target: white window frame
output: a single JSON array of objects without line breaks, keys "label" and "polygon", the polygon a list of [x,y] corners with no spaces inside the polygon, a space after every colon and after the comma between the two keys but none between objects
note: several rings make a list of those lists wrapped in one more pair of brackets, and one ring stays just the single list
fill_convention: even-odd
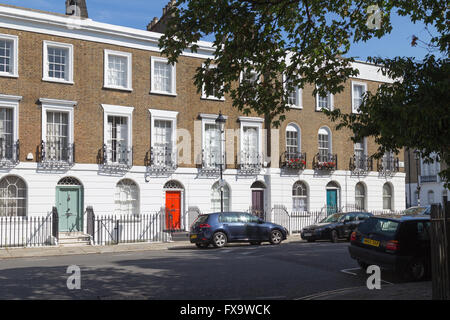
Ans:
[{"label": "white window frame", "polygon": [[151,131],[150,135],[151,139],[151,147],[154,148],[155,138],[155,121],[159,120],[172,122],[172,153],[175,153],[175,163],[178,163],[177,140],[177,117],[180,112],[174,111],[163,110],[153,109],[148,109],[150,113],[151,117]]},{"label": "white window frame", "polygon": [[128,137],[127,145],[127,149],[133,150],[132,128],[133,126],[132,124],[134,107],[102,104],[104,111],[104,129],[103,144],[107,146],[108,128],[108,116],[112,116],[123,117],[127,118],[127,139]]},{"label": "white window frame", "polygon": [[[334,95],[331,93],[327,91],[329,93],[330,97],[330,108],[327,110],[333,111],[334,109]],[[316,95],[316,111],[317,111],[321,112],[322,110],[321,106],[320,108],[319,105],[319,91]],[[320,88],[317,86],[316,84],[316,88]]]},{"label": "white window frame", "polygon": [[[156,94],[173,96],[177,96],[176,89],[176,63],[172,64],[174,65],[167,63],[169,62],[167,58],[152,56],[151,59],[151,89],[150,93],[152,94]],[[160,62],[168,64],[171,68],[171,87],[172,91],[171,92],[165,91],[155,90],[154,85],[155,85],[154,76],[154,70],[155,70],[154,66],[155,62]]]},{"label": "white window frame", "polygon": [[[297,86],[296,85],[296,90],[295,94],[296,94],[297,105],[289,104],[288,104],[291,109],[303,109],[302,96],[302,89]],[[287,76],[285,75],[283,75],[283,86],[284,90],[286,90],[287,80]]]},{"label": "white window frame", "polygon": [[[217,114],[200,114],[200,118],[202,119],[202,150],[205,150],[206,146],[205,144],[206,142],[206,124],[210,124],[219,125],[214,121],[220,116]],[[225,154],[225,147],[226,141],[225,143],[226,135],[224,131],[223,136],[223,140],[221,136],[221,142],[220,140],[221,146],[221,156],[223,157]],[[229,116],[222,115],[225,120],[227,120]],[[226,159],[224,159],[224,162],[226,162]],[[220,132],[220,127],[219,130]]]},{"label": "white window frame", "polygon": [[[103,87],[109,89],[121,90],[128,91],[133,91],[132,84],[132,54],[127,52],[116,51],[105,49],[104,52],[104,83]],[[109,56],[115,56],[122,57],[127,59],[127,83],[126,87],[113,85],[108,84],[108,78]]]},{"label": "white window frame", "polygon": [[[202,92],[201,99],[207,100],[220,101],[225,101],[225,97],[219,98],[215,96],[207,96],[206,93],[205,88],[205,84],[203,84],[202,88]],[[217,65],[211,64],[210,66],[209,64],[209,69],[212,69],[217,68]],[[202,67],[205,67],[205,64],[202,64]],[[222,87],[223,89],[223,86]]]},{"label": "white window frame", "polygon": [[0,94],[0,107],[5,108],[11,108],[13,111],[13,126],[14,124],[13,133],[13,141],[14,143],[18,141],[19,137],[19,106],[21,99],[22,101],[22,96],[20,96],[4,95]]},{"label": "white window frame", "polygon": [[367,91],[367,83],[362,82],[352,81],[352,88],[351,92],[352,104],[352,113],[360,113],[359,106],[355,106],[354,100],[355,96],[355,92],[354,87],[356,86],[360,86],[364,87],[364,95]]},{"label": "white window frame", "polygon": [[[250,72],[252,75],[256,75],[257,77],[256,83],[259,84],[261,80],[261,76],[257,71],[253,70]],[[243,82],[244,78],[244,73],[246,72],[242,71],[240,74],[240,85]]]},{"label": "white window frame", "polygon": [[[327,131],[328,139],[328,154],[333,154],[333,148],[332,137],[332,133],[330,129],[326,126],[321,126],[323,127],[320,127],[317,134],[317,138],[318,148],[319,148],[319,135],[324,133],[321,133],[321,130],[323,130]],[[319,150],[319,154],[320,153],[320,149],[317,150]]]},{"label": "white window frame", "polygon": [[263,118],[251,117],[239,117],[239,120],[241,124],[240,129],[240,144],[239,148],[240,152],[243,152],[242,148],[243,146],[244,132],[244,128],[247,127],[252,127],[257,129],[258,133],[258,155],[262,155],[262,127],[264,120]]},{"label": "white window frame", "polygon": [[9,72],[0,72],[0,76],[3,77],[11,77],[15,78],[19,77],[18,72],[18,52],[19,48],[18,43],[18,36],[5,34],[0,34],[0,38],[1,40],[12,41],[13,43],[13,56],[11,60],[12,60],[12,71],[8,73]]},{"label": "white window frame", "polygon": [[289,145],[286,143],[288,142],[287,133],[290,132],[296,132],[297,134],[297,152],[300,153],[301,153],[301,130],[299,126],[295,123],[290,122],[286,127],[285,134],[286,141],[285,142],[285,149],[287,152],[288,148],[288,147],[293,147]]},{"label": "white window frame", "polygon": [[68,113],[68,144],[74,144],[74,108],[78,103],[75,101],[60,100],[52,99],[40,98],[39,100],[42,106],[42,114],[41,133],[41,137],[44,142],[48,141],[47,140],[47,111],[54,112],[61,112]]},{"label": "white window frame", "polygon": [[[70,84],[74,84],[73,78],[74,72],[74,52],[72,44],[56,42],[44,40],[43,43],[43,76],[42,80],[44,81],[61,83]],[[49,70],[48,53],[48,47],[52,47],[57,48],[64,49],[68,50],[68,60],[67,64],[68,64],[66,72],[67,74],[66,79],[53,78],[48,75]]]}]

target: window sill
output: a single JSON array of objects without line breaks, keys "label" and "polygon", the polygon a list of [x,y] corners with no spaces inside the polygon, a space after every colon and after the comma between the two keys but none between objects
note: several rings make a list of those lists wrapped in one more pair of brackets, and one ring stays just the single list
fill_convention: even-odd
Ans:
[{"label": "window sill", "polygon": [[0,77],[16,78],[20,77],[19,76],[18,74],[2,73],[0,73]]},{"label": "window sill", "polygon": [[73,81],[69,81],[57,79],[47,78],[43,78],[42,81],[56,83],[63,84],[74,85],[74,82]]},{"label": "window sill", "polygon": [[303,109],[303,106],[293,105],[288,105],[290,109],[294,109],[301,110]]},{"label": "window sill", "polygon": [[152,90],[151,89],[150,94],[162,95],[175,97],[178,95],[175,93],[166,92],[160,91],[154,91]]},{"label": "window sill", "polygon": [[221,98],[211,97],[202,96],[201,99],[202,100],[207,100],[220,102],[224,102],[225,100],[225,98]]},{"label": "window sill", "polygon": [[117,90],[129,92],[132,92],[133,90],[132,88],[128,88],[115,86],[110,86],[104,85],[103,88],[104,89]]}]

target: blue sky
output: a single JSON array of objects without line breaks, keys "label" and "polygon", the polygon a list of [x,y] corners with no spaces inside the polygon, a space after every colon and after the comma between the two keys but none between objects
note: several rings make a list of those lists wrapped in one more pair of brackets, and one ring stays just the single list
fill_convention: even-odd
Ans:
[{"label": "blue sky", "polygon": [[[136,28],[144,30],[153,17],[160,17],[162,13],[162,9],[168,2],[168,0],[87,0],[87,4],[90,18],[96,21]],[[413,34],[421,38],[429,38],[428,34],[423,25],[413,24],[409,18],[394,16],[393,21],[394,29],[391,34],[381,39],[373,39],[365,43],[354,44],[348,56],[354,56],[361,60],[365,60],[367,56],[395,57],[396,56],[410,56],[422,59],[427,53],[426,49],[419,47],[411,47],[411,38]],[[0,0],[0,3],[9,4],[29,8],[61,13],[65,13],[65,0]]]}]

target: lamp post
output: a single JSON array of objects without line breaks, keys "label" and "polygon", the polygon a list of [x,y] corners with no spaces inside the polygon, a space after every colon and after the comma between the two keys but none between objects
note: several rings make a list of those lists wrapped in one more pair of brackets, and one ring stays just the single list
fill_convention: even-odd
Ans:
[{"label": "lamp post", "polygon": [[420,192],[421,188],[420,183],[420,179],[419,168],[421,156],[420,158],[420,152],[417,150],[414,151],[414,152],[416,163],[417,182],[417,188],[418,200],[418,204],[416,205],[420,206]]},{"label": "lamp post", "polygon": [[223,144],[224,138],[223,140],[224,129],[226,121],[221,112],[219,112],[219,115],[215,122],[219,127],[220,133],[220,158],[221,158],[219,166],[220,170],[220,180],[219,184],[221,197],[221,213],[223,213],[223,206],[224,208],[223,201],[223,188],[224,184],[223,177],[223,149],[222,151]]}]

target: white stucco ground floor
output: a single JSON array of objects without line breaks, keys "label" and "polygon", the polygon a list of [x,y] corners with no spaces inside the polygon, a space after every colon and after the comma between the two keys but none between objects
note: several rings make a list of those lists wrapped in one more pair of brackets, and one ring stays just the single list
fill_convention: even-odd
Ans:
[{"label": "white stucco ground floor", "polygon": [[[22,163],[14,168],[0,171],[1,207],[2,213],[12,215],[19,206],[18,215],[34,216],[43,215],[51,211],[54,206],[62,206],[76,196],[78,210],[84,210],[90,205],[96,214],[132,213],[153,213],[168,205],[176,203],[180,212],[186,212],[189,207],[196,207],[202,212],[210,212],[220,207],[219,175],[208,176],[199,174],[199,170],[194,168],[178,168],[175,172],[161,175],[149,175],[145,167],[136,166],[123,172],[113,173],[104,170],[98,165],[77,164],[66,170],[54,170],[38,168],[36,164]],[[336,171],[329,173],[320,173],[310,170],[286,173],[282,170],[265,168],[257,175],[242,175],[236,170],[225,170],[223,174],[225,206],[226,210],[241,211],[260,205],[265,212],[270,212],[275,205],[284,205],[289,212],[301,210],[315,211],[320,210],[331,203],[339,207],[351,206],[360,203],[367,211],[389,209],[396,211],[405,209],[405,174],[397,173],[391,176],[383,176],[376,172],[357,176],[348,171]],[[75,193],[69,193],[71,186]]]},{"label": "white stucco ground floor", "polygon": [[417,187],[417,183],[406,184],[405,193],[406,191],[406,195],[407,206],[416,206],[420,203],[421,206],[426,206],[434,204],[440,204],[444,205],[444,203],[450,200],[450,191],[445,188],[443,182],[431,182],[427,183],[420,183],[420,193],[418,192]]}]

